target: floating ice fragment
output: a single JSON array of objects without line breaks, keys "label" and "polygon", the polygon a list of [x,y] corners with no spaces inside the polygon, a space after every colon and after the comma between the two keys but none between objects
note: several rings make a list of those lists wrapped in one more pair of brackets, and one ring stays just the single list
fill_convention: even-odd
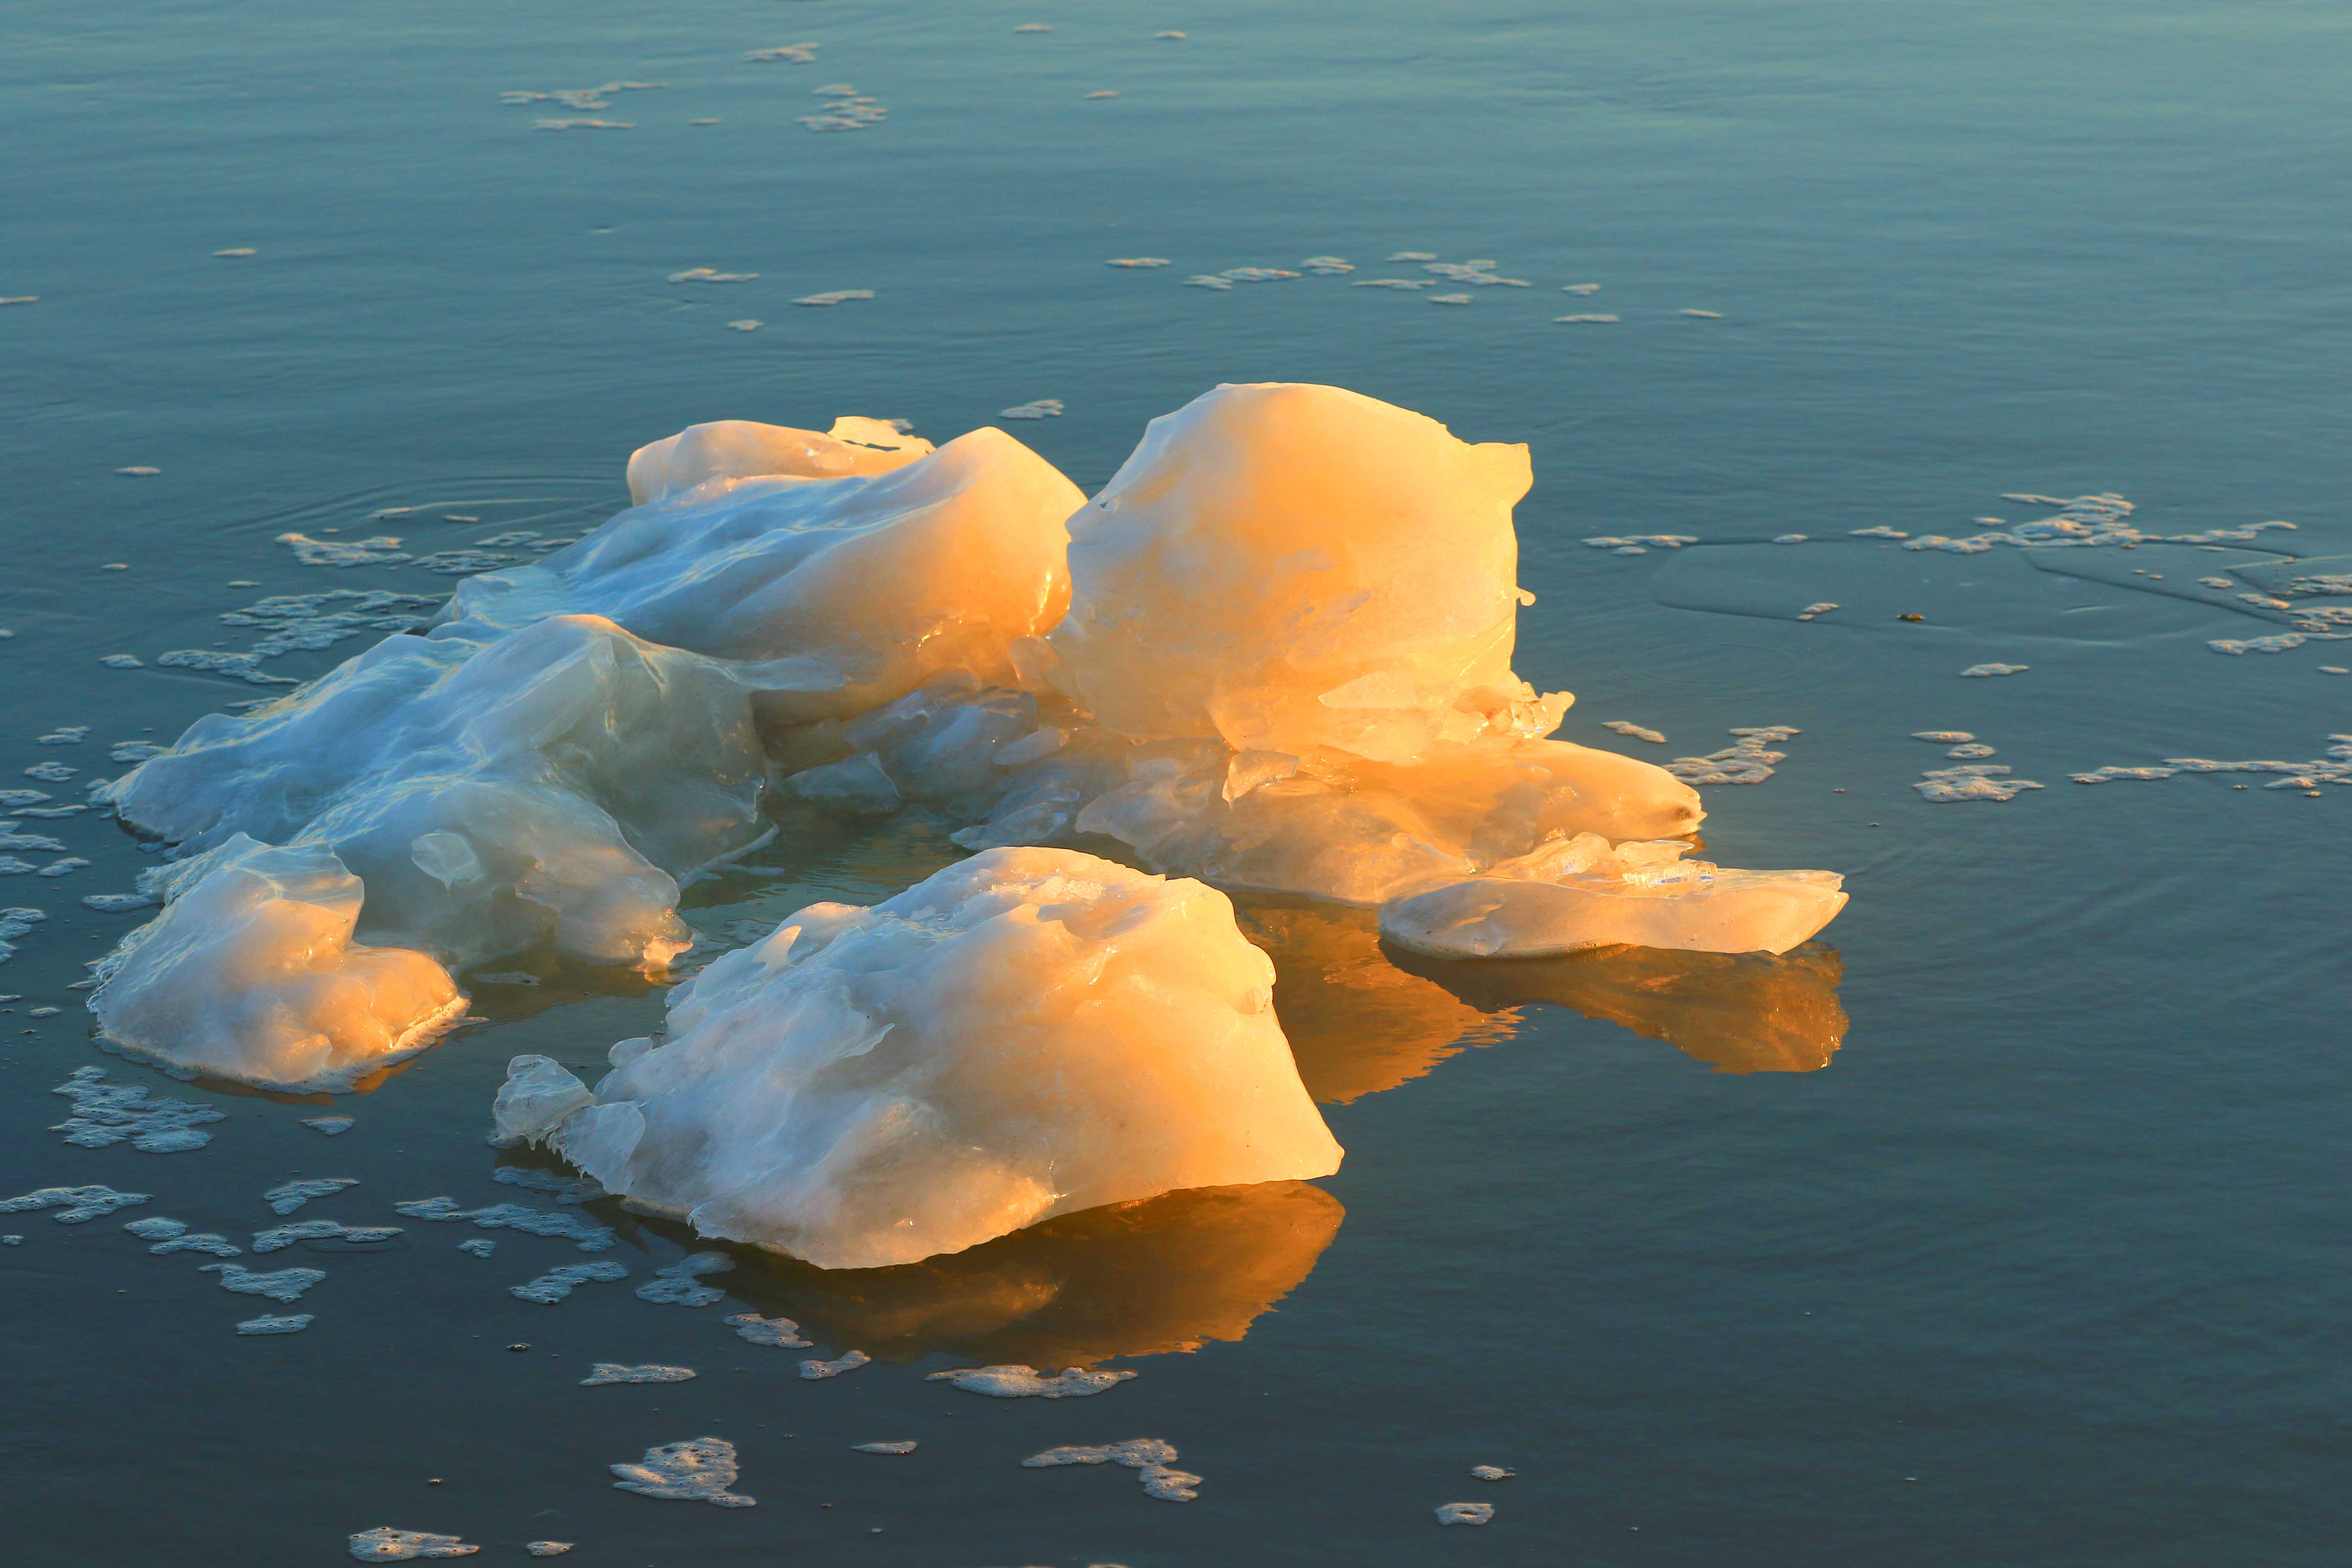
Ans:
[{"label": "floating ice fragment", "polygon": [[589,1263],[561,1266],[524,1284],[509,1287],[509,1294],[520,1300],[551,1306],[568,1297],[579,1284],[590,1282],[608,1282],[625,1278],[627,1270],[618,1263],[602,1259]]},{"label": "floating ice fragment", "polygon": [[1925,731],[1914,732],[1911,738],[1927,742],[1948,744],[1972,742],[1976,738],[1971,732],[1953,731]]},{"label": "floating ice fragment", "polygon": [[1997,754],[1995,748],[1988,744],[1971,742],[1956,746],[1947,752],[1945,755],[1957,760],[1980,760]]},{"label": "floating ice fragment", "polygon": [[1698,309],[1682,309],[1678,313],[1685,317],[1713,320],[1724,319],[1720,312]]},{"label": "floating ice fragment", "polygon": [[1437,260],[1435,253],[1407,251],[1391,254],[1386,259],[1391,262],[1416,262],[1426,263]]},{"label": "floating ice fragment", "polygon": [[1054,29],[1050,24],[1034,23],[1018,24],[1011,30],[1017,34],[1039,34],[1050,32]]},{"label": "floating ice fragment", "polygon": [[635,123],[612,121],[596,118],[541,118],[532,121],[536,130],[558,132],[572,130],[607,130],[635,129]]},{"label": "floating ice fragment", "polygon": [[[24,935],[47,918],[44,910],[27,907],[0,908],[0,964],[8,962],[17,951],[11,940]],[[5,830],[8,825],[0,824],[0,847],[19,847],[10,842],[13,837]]]},{"label": "floating ice fragment", "polygon": [[772,1347],[805,1348],[813,1342],[799,1335],[799,1325],[792,1320],[781,1317],[771,1319],[761,1317],[756,1313],[743,1313],[728,1318],[724,1321],[734,1329],[739,1337],[752,1344]]},{"label": "floating ice fragment", "polygon": [[1626,721],[1603,721],[1602,728],[1622,735],[1652,743],[1664,744],[1667,738],[1664,733]]},{"label": "floating ice fragment", "polygon": [[45,782],[63,782],[75,776],[80,770],[53,760],[22,769],[23,776]]},{"label": "floating ice fragment", "polygon": [[593,1181],[566,1177],[555,1173],[511,1166],[501,1166],[491,1172],[492,1179],[497,1183],[550,1194],[559,1205],[576,1205],[607,1195],[600,1185]]},{"label": "floating ice fragment", "polygon": [[318,1178],[289,1181],[263,1194],[263,1198],[274,1213],[281,1215],[292,1213],[312,1199],[329,1196],[345,1188],[359,1184],[356,1178]]},{"label": "floating ice fragment", "polygon": [[1465,1525],[1484,1525],[1491,1521],[1495,1512],[1494,1505],[1479,1502],[1452,1502],[1437,1506],[1435,1511],[1438,1521],[1444,1526]]},{"label": "floating ice fragment", "polygon": [[2242,640],[2212,639],[2206,645],[2214,651],[2233,656],[2241,656],[2249,652],[2274,654],[2291,650],[2303,646],[2307,639],[2305,633],[2285,633]]},{"label": "floating ice fragment", "polygon": [[1038,399],[1031,402],[1008,407],[999,411],[1002,417],[1019,419],[1037,419],[1060,416],[1065,411],[1064,405],[1057,399]]},{"label": "floating ice fragment", "polygon": [[1343,258],[1331,256],[1318,256],[1307,258],[1298,264],[1311,274],[1318,276],[1338,276],[1352,272],[1355,266]]},{"label": "floating ice fragment", "polygon": [[2181,770],[2169,767],[2143,766],[2137,767],[2109,765],[2092,771],[2070,775],[2075,783],[2088,784],[2100,784],[2117,780],[2156,781],[2173,776]]},{"label": "floating ice fragment", "polygon": [[1221,276],[1235,282],[1262,282],[1297,279],[1301,274],[1285,269],[1244,266],[1225,270]]},{"label": "floating ice fragment", "polygon": [[1182,30],[1162,30],[1151,36],[1156,40],[1184,40],[1190,36]]},{"label": "floating ice fragment", "polygon": [[583,1107],[594,1103],[594,1096],[576,1077],[551,1058],[530,1053],[509,1058],[508,1074],[493,1102],[494,1146],[509,1147],[520,1142],[533,1130],[550,1125]]},{"label": "floating ice fragment", "polygon": [[40,296],[0,296],[0,307],[23,305],[38,302]]},{"label": "floating ice fragment", "polygon": [[101,1184],[73,1187],[47,1187],[0,1202],[0,1214],[58,1208],[59,1212],[52,1216],[59,1224],[78,1224],[112,1214],[121,1208],[149,1202],[152,1194],[121,1193]]},{"label": "floating ice fragment", "polygon": [[1472,1467],[1470,1473],[1474,1478],[1486,1481],[1492,1482],[1514,1477],[1517,1471],[1506,1468],[1485,1464]]},{"label": "floating ice fragment", "polygon": [[1618,324],[1621,321],[1620,316],[1611,313],[1575,313],[1554,318],[1555,322],[1562,324]]},{"label": "floating ice fragment", "polygon": [[420,1559],[446,1559],[478,1553],[478,1546],[465,1543],[457,1536],[400,1530],[386,1524],[350,1536],[350,1556],[363,1562],[395,1562]]},{"label": "floating ice fragment", "polygon": [[[510,1228],[530,1234],[572,1240],[579,1251],[593,1253],[609,1249],[616,1242],[615,1233],[607,1227],[590,1226],[574,1215],[536,1210],[521,1205],[503,1204],[474,1210],[458,1210],[453,1198],[444,1196],[423,1200],[408,1200],[394,1204],[395,1213],[430,1222],[468,1223],[484,1229]],[[621,1275],[597,1275],[593,1278],[616,1278]]]},{"label": "floating ice fragment", "polygon": [[877,296],[873,289],[851,289],[819,293],[795,299],[793,302],[796,305],[816,307],[833,306],[846,301],[873,299]]},{"label": "floating ice fragment", "polygon": [[566,1553],[572,1550],[574,1543],[552,1541],[537,1541],[525,1543],[525,1552],[535,1557],[550,1557]]},{"label": "floating ice fragment", "polygon": [[1162,1500],[1183,1502],[1195,1500],[1202,1478],[1171,1468],[1180,1455],[1172,1445],[1161,1439],[1132,1439],[1109,1445],[1065,1447],[1050,1449],[1021,1460],[1023,1467],[1032,1468],[1112,1463],[1139,1470],[1139,1479],[1147,1494]]},{"label": "floating ice fragment", "polygon": [[1895,540],[1908,539],[1908,533],[1896,531],[1885,525],[1874,525],[1870,527],[1850,531],[1850,537],[1875,537]]},{"label": "floating ice fragment", "polygon": [[1977,664],[1960,671],[1963,678],[1981,678],[2011,676],[2026,671],[2030,667],[2019,664],[1996,663]]},{"label": "floating ice fragment", "polygon": [[0,857],[0,876],[30,875],[36,868],[32,863],[15,857]]},{"label": "floating ice fragment", "polygon": [[1356,280],[1350,287],[1372,288],[1408,291],[1424,289],[1434,286],[1434,279],[1383,279]]},{"label": "floating ice fragment", "polygon": [[1927,802],[1939,804],[1978,801],[2008,802],[2025,790],[2042,790],[2044,786],[2038,782],[2007,777],[2012,771],[2008,765],[1974,763],[1940,770],[1930,770],[1913,786]]},{"label": "floating ice fragment", "polygon": [[330,1136],[339,1135],[354,1124],[354,1118],[343,1116],[328,1116],[316,1118],[302,1119],[301,1123]]},{"label": "floating ice fragment", "polygon": [[47,745],[79,743],[86,740],[89,731],[89,725],[78,726],[65,726],[38,737],[36,743]]},{"label": "floating ice fragment", "polygon": [[231,1243],[224,1237],[215,1233],[189,1233],[164,1239],[149,1247],[149,1253],[159,1255],[187,1251],[222,1258],[235,1258],[242,1255],[243,1249]]},{"label": "floating ice fragment", "polygon": [[739,1469],[735,1447],[725,1439],[706,1436],[649,1448],[639,1464],[611,1464],[610,1470],[621,1479],[615,1488],[658,1499],[699,1501],[730,1508],[754,1506],[755,1499],[726,1489],[737,1483]]},{"label": "floating ice fragment", "polygon": [[1089,100],[1095,100],[1114,99],[1121,95],[1117,89],[1100,89],[1087,92],[1083,96]]},{"label": "floating ice fragment", "polygon": [[679,1366],[657,1364],[629,1365],[614,1363],[595,1363],[590,1376],[581,1381],[580,1386],[595,1386],[614,1384],[668,1384],[690,1380],[697,1375],[692,1369]]},{"label": "floating ice fragment", "polygon": [[487,1237],[465,1239],[457,1244],[457,1250],[476,1258],[488,1258],[493,1255],[497,1247],[496,1241]]},{"label": "floating ice fragment", "polygon": [[816,50],[820,46],[814,41],[751,50],[742,57],[748,60],[763,63],[814,63]]},{"label": "floating ice fragment", "polygon": [[[27,806],[37,805],[54,798],[43,791],[17,788],[0,789],[0,812],[16,813]],[[0,832],[5,832],[9,825],[0,824]]]},{"label": "floating ice fragment", "polygon": [[72,1100],[74,1115],[49,1130],[64,1133],[66,1143],[98,1149],[126,1141],[141,1152],[161,1153],[188,1152],[206,1145],[213,1135],[194,1129],[225,1120],[225,1113],[214,1107],[173,1099],[154,1100],[145,1085],[106,1083],[104,1069],[93,1065],[77,1068],[51,1092]]},{"label": "floating ice fragment", "polygon": [[743,282],[756,279],[760,275],[754,272],[733,273],[718,271],[706,266],[683,270],[667,275],[667,281],[675,284],[692,282],[730,283]]},{"label": "floating ice fragment", "polygon": [[55,861],[39,868],[36,875],[46,878],[58,878],[88,867],[89,863],[87,859],[70,857]]},{"label": "floating ice fragment", "polygon": [[1774,775],[1774,765],[1784,760],[1786,754],[1767,749],[1771,744],[1791,739],[1801,731],[1784,725],[1734,729],[1728,731],[1738,738],[1734,745],[1704,756],[1681,758],[1666,764],[1666,772],[1692,785],[1758,785]]},{"label": "floating ice fragment", "polygon": [[1048,1399],[1093,1396],[1138,1376],[1134,1372],[1069,1367],[1050,1377],[1027,1365],[1007,1364],[948,1370],[927,1374],[927,1381],[945,1381],[961,1390],[999,1398],[1043,1397]]},{"label": "floating ice fragment", "polygon": [[[1241,939],[1223,895],[1064,850],[993,849],[954,866],[872,910],[824,903],[803,910],[761,943],[725,955],[671,994],[667,1043],[618,1067],[593,1104],[538,1135],[578,1167],[640,1204],[689,1217],[700,1234],[778,1247],[827,1268],[874,1267],[955,1251],[1049,1216],[1172,1189],[1328,1173],[1339,1153],[1307,1100],[1265,997],[1271,976],[1264,956]],[[1024,1108],[1049,1091],[1062,1109],[1043,1123]],[[1050,1002],[1082,972],[1084,1004]]]},{"label": "floating ice fragment", "polygon": [[202,1265],[200,1271],[220,1273],[222,1287],[234,1293],[260,1296],[284,1303],[291,1303],[327,1277],[323,1270],[296,1267],[266,1274],[254,1272],[234,1262]]},{"label": "floating ice fragment", "polygon": [[1115,268],[1133,269],[1148,269],[1163,268],[1171,264],[1168,258],[1147,257],[1111,258],[1105,264]]},{"label": "floating ice fragment", "polygon": [[236,1323],[235,1331],[238,1336],[261,1336],[283,1334],[302,1331],[314,1321],[315,1314],[305,1313],[278,1316],[265,1315]]},{"label": "floating ice fragment", "polygon": [[1792,532],[1776,536],[1771,542],[1777,544],[1791,544],[1809,542],[1809,535]]},{"label": "floating ice fragment", "polygon": [[1217,275],[1194,275],[1184,279],[1184,285],[1216,290],[1230,290],[1234,286],[1232,280]]},{"label": "floating ice fragment", "polygon": [[725,323],[729,329],[746,333],[758,331],[764,323],[757,319],[740,319]]},{"label": "floating ice fragment", "polygon": [[165,1240],[181,1235],[188,1229],[186,1223],[173,1218],[158,1215],[126,1223],[122,1228],[127,1232],[144,1240],[154,1241]]},{"label": "floating ice fragment", "polygon": [[657,1271],[656,1279],[638,1288],[635,1294],[639,1300],[657,1304],[670,1304],[691,1308],[706,1307],[723,1300],[724,1290],[695,1283],[702,1276],[731,1271],[736,1264],[728,1255],[715,1250],[694,1253]]},{"label": "floating ice fragment", "polygon": [[835,1377],[869,1364],[871,1358],[860,1350],[851,1349],[833,1360],[806,1359],[800,1362],[799,1375],[803,1380],[824,1380]]},{"label": "floating ice fragment", "polygon": [[239,247],[219,249],[211,254],[216,258],[240,258],[252,257],[257,254],[257,250],[253,247]]},{"label": "floating ice fragment", "polygon": [[855,1451],[881,1455],[902,1455],[913,1452],[919,1446],[915,1440],[898,1440],[863,1443],[851,1446]]},{"label": "floating ice fragment", "polygon": [[[146,873],[142,886],[170,900],[162,916],[128,934],[94,971],[100,984],[89,1004],[109,1038],[132,1056],[269,1087],[340,1089],[369,1072],[428,1047],[467,1005],[440,964],[420,952],[353,942],[362,885],[324,845],[271,847],[238,834],[207,854]],[[171,761],[155,758],[116,787],[136,789],[142,774]]]}]

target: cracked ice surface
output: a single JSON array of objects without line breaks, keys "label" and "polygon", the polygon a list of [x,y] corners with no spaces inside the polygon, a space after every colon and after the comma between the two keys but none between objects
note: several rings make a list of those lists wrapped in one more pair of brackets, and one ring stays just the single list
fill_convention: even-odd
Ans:
[{"label": "cracked ice surface", "polygon": [[1307,1095],[1271,1005],[1271,963],[1239,935],[1227,898],[1194,881],[1166,879],[1070,851],[1026,848],[985,851],[873,908],[814,904],[756,945],[726,955],[669,995],[667,1042],[649,1050],[629,1041],[593,1102],[529,1132],[619,1194],[688,1218],[701,1235],[772,1246],[827,1268],[887,1266],[961,1249],[1049,1216],[1181,1188],[1320,1176],[1337,1170],[1341,1153]]}]

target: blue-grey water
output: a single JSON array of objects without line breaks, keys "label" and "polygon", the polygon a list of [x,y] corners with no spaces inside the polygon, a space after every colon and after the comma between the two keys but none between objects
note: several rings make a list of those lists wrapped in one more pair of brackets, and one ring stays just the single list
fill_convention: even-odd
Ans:
[{"label": "blue-grey water", "polygon": [[[1007,427],[1091,489],[1158,415],[1221,380],[1326,380],[1430,413],[1466,438],[1530,442],[1520,673],[1580,694],[1563,735],[1664,756],[1717,749],[1732,726],[1796,726],[1777,777],[1708,792],[1710,858],[1845,871],[1853,903],[1814,945],[1779,965],[1621,953],[1503,969],[1395,963],[1359,915],[1252,900],[1303,1070],[1349,1156],[1336,1178],[1081,1217],[912,1269],[839,1276],[746,1255],[724,1307],[681,1311],[593,1284],[551,1310],[504,1288],[578,1256],[559,1240],[415,1223],[383,1253],[325,1258],[304,1333],[234,1338],[257,1304],[101,1221],[0,1215],[0,1534],[13,1564],[333,1563],[371,1525],[458,1533],[491,1560],[558,1538],[582,1564],[2339,1564],[2352,1533],[2345,1174],[2348,786],[2266,789],[2278,773],[2075,785],[2071,773],[2179,758],[2309,760],[2352,721],[2352,643],[2228,657],[2206,646],[2287,629],[2199,577],[2352,551],[2352,7],[2338,0],[1363,5],[1045,0],[1016,6],[743,0],[19,5],[0,38],[0,786],[46,761],[106,778],[108,750],[261,693],[155,658],[252,639],[217,617],[266,594],[448,587],[415,566],[306,569],[275,538],[400,536],[418,554],[516,530],[568,535],[620,508],[627,451],[695,420],[903,416],[940,440],[1041,397],[1067,412]],[[513,1199],[481,1134],[508,1055],[589,1062],[658,1016],[659,992],[583,973],[477,993],[489,1020],[333,1109],[358,1122],[332,1142],[299,1123],[327,1105],[166,1079],[98,1052],[71,981],[140,916],[82,908],[152,862],[97,816],[21,821],[89,866],[0,880],[0,905],[46,910],[1,975],[0,1194],[103,1182],[205,1230],[257,1229],[262,1190],[297,1173],[362,1183],[306,1212],[381,1225],[402,1198]],[[957,853],[920,821],[858,834],[798,820],[756,866],[695,892],[689,919],[722,945],[815,898],[883,896]],[[1957,535],[2042,514],[2003,493],[2125,495],[2151,533],[2295,522],[2220,548],[1915,552],[1853,529]],[[82,1064],[227,1111],[194,1153],[66,1147],[51,1088]],[[653,1501],[612,1489],[604,1466],[706,1432],[739,1444],[751,1510]],[[971,1358],[1131,1367],[1139,1379],[1092,1400],[986,1402],[919,1376]],[[1205,1479],[1197,1503],[1152,1501],[1123,1469],[1021,1469],[1041,1447],[1155,1436]],[[1945,758],[1923,730],[1968,730],[2042,789],[2005,804],[1928,805],[1909,786]],[[746,1309],[796,1317],[825,1354],[864,1347],[877,1364],[821,1383],[717,1321]],[[1422,275],[1412,250],[1527,279],[1452,306],[1352,281]],[[682,1230],[596,1204],[635,1280],[695,1245]],[[1327,254],[1357,272],[1209,290],[1182,279]],[[581,1390],[590,1361],[690,1364],[692,1384]],[[836,83],[887,107],[854,134],[803,130]],[[604,109],[499,98],[624,80]],[[1638,533],[1702,541],[1628,557],[1579,541]],[[1437,1526],[1451,1500],[1495,1503],[1484,1530]],[[760,274],[743,284],[665,282],[693,267]],[[1664,750],[1609,734],[1608,719],[1664,731]],[[355,643],[268,667],[315,675]],[[814,40],[813,64],[744,58]]]}]

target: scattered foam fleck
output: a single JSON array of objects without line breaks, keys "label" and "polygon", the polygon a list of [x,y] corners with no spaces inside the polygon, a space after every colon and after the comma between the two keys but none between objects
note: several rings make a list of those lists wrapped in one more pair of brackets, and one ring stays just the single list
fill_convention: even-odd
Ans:
[{"label": "scattered foam fleck", "polygon": [[640,1365],[594,1363],[590,1377],[581,1380],[580,1386],[596,1386],[615,1384],[671,1384],[692,1380],[697,1374],[693,1370],[686,1367],[651,1363]]},{"label": "scattered foam fleck", "polygon": [[813,1342],[799,1335],[799,1324],[787,1318],[764,1318],[756,1313],[744,1313],[727,1318],[724,1321],[734,1329],[739,1337],[755,1345],[774,1347],[804,1348]]},{"label": "scattered foam fleck", "polygon": [[948,1370],[927,1374],[927,1381],[947,1381],[958,1389],[998,1398],[1041,1397],[1050,1399],[1090,1396],[1102,1393],[1139,1375],[1132,1371],[1108,1371],[1070,1367],[1048,1378],[1028,1365],[1007,1364]]},{"label": "scattered foam fleck", "polygon": [[1678,313],[1685,317],[1712,320],[1724,320],[1722,313],[1700,309],[1684,308]]},{"label": "scattered foam fleck", "polygon": [[1494,1505],[1479,1502],[1451,1502],[1438,1506],[1434,1511],[1440,1524],[1444,1526],[1465,1525],[1482,1526],[1491,1521],[1495,1512]]},{"label": "scattered foam fleck", "polygon": [[220,249],[212,253],[215,258],[238,258],[255,257],[258,252],[255,247],[238,247]]},{"label": "scattered foam fleck", "polygon": [[1201,1477],[1172,1468],[1179,1451],[1164,1439],[1137,1438],[1103,1446],[1074,1446],[1053,1448],[1021,1460],[1023,1467],[1031,1468],[1113,1463],[1139,1470],[1139,1479],[1148,1495],[1164,1500],[1185,1502],[1196,1500]]},{"label": "scattered foam fleck", "polygon": [[1665,743],[1666,736],[1662,732],[1625,721],[1603,721],[1602,727],[1622,735],[1653,743]]},{"label": "scattered foam fleck", "polygon": [[2009,802],[2022,791],[2043,789],[2039,782],[2008,777],[2011,771],[2007,765],[1973,763],[1940,770],[1928,770],[1913,787],[1928,802],[1941,804],[1979,801]]},{"label": "scattered foam fleck", "polygon": [[1692,785],[1749,785],[1761,784],[1774,775],[1775,765],[1785,759],[1785,753],[1769,750],[1769,746],[1792,738],[1801,731],[1786,725],[1732,729],[1728,732],[1736,736],[1735,745],[1703,756],[1679,758],[1664,764],[1666,772]]},{"label": "scattered foam fleck", "polygon": [[709,1306],[723,1299],[725,1291],[696,1282],[703,1275],[731,1271],[736,1265],[724,1252],[706,1251],[692,1254],[657,1271],[655,1279],[636,1289],[636,1298],[648,1302],[694,1308]]},{"label": "scattered foam fleck", "polygon": [[813,41],[746,51],[743,58],[748,60],[761,63],[814,63],[818,43]]},{"label": "scattered foam fleck", "polygon": [[226,1119],[226,1114],[214,1107],[171,1099],[154,1100],[144,1084],[111,1084],[105,1081],[105,1070],[93,1065],[77,1068],[51,1092],[72,1101],[75,1114],[49,1130],[64,1133],[67,1144],[98,1149],[126,1141],[141,1152],[157,1153],[187,1152],[205,1146],[213,1135],[195,1129]]},{"label": "scattered foam fleck", "polygon": [[811,1359],[801,1361],[800,1376],[805,1380],[821,1380],[835,1377],[869,1364],[871,1358],[860,1350],[852,1349],[832,1361]]},{"label": "scattered foam fleck", "polygon": [[620,1478],[615,1488],[658,1499],[701,1501],[730,1508],[755,1506],[756,1500],[727,1489],[737,1482],[739,1472],[735,1446],[724,1439],[706,1436],[649,1448],[638,1464],[611,1464],[610,1470]]}]

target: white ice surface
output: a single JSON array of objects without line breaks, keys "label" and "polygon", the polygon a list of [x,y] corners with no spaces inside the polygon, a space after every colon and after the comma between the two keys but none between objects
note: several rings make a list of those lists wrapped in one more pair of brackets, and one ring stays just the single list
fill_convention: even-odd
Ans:
[{"label": "white ice surface", "polygon": [[1341,1152],[1307,1096],[1271,1006],[1272,964],[1239,935],[1228,900],[1197,882],[1164,879],[1075,852],[1026,848],[983,852],[873,908],[814,904],[758,943],[723,957],[670,995],[667,1043],[631,1057],[598,1087],[597,1102],[530,1131],[614,1192],[688,1219],[701,1235],[770,1246],[828,1268],[878,1267],[959,1250],[1052,1215],[1181,1188],[1322,1176],[1337,1169]]}]

